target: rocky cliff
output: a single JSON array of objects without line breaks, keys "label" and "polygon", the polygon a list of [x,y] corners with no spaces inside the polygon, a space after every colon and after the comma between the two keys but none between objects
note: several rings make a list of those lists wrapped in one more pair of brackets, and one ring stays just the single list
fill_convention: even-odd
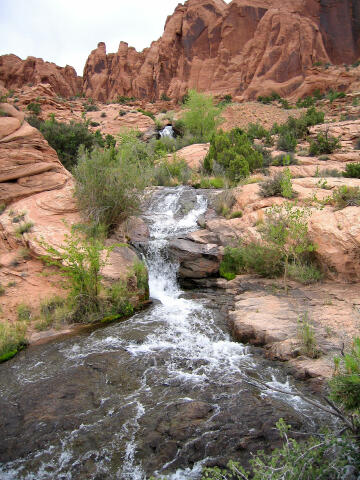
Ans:
[{"label": "rocky cliff", "polygon": [[9,89],[23,87],[24,85],[50,84],[56,94],[66,97],[72,96],[81,91],[82,83],[81,77],[78,77],[74,68],[70,66],[60,67],[53,63],[46,62],[40,58],[29,57],[25,60],[22,60],[14,54],[0,56],[0,84]]},{"label": "rocky cliff", "polygon": [[[14,55],[0,56],[0,84],[7,88],[21,87],[26,84],[49,83],[57,95],[70,96],[82,90],[85,95],[101,101],[109,101],[120,95],[149,100],[159,99],[163,94],[177,101],[190,88],[207,91],[219,96],[230,94],[234,97],[249,99],[275,90],[283,96],[303,95],[318,87],[319,71],[314,65],[325,64],[343,65],[355,62],[360,57],[360,5],[358,0],[233,0],[228,5],[222,0],[188,0],[184,4],[179,4],[172,15],[167,18],[163,36],[140,53],[122,41],[116,53],[107,54],[105,45],[102,41],[91,53],[86,63],[83,78],[77,77],[74,69],[68,66],[62,68],[31,56],[24,61]],[[334,72],[325,70],[321,76],[324,88],[336,88],[347,89],[353,80],[351,76],[343,76],[340,80]]]},{"label": "rocky cliff", "polygon": [[[85,66],[83,89],[86,95],[102,100],[113,99],[117,95],[134,96],[138,98],[157,99],[164,94],[178,100],[190,87],[220,95],[229,94],[253,99],[257,94],[275,89],[285,96],[291,95],[301,87],[307,77],[311,76],[314,63],[344,64],[353,62],[360,56],[360,6],[356,0],[234,0],[229,5],[221,0],[188,0],[184,5],[179,4],[172,16],[167,19],[163,36],[140,54],[121,41],[117,54],[107,54],[105,44],[100,42],[90,55]],[[343,87],[349,86],[345,79]]]}]

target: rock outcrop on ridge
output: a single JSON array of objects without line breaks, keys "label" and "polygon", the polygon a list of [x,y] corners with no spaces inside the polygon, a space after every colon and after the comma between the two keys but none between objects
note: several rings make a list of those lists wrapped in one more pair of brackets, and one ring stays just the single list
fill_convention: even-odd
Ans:
[{"label": "rock outcrop on ridge", "polygon": [[[354,62],[360,56],[360,7],[356,0],[294,0],[255,0],[234,0],[228,5],[222,0],[189,0],[183,5],[179,3],[173,15],[168,17],[163,36],[140,53],[122,41],[116,53],[107,54],[105,45],[102,41],[88,58],[84,71],[83,91],[86,95],[101,100],[111,100],[118,95],[131,96],[139,98],[156,99],[164,95],[178,100],[190,87],[218,95],[230,94],[236,97],[254,98],[257,94],[276,90],[283,96],[288,96],[300,89],[306,78],[318,75],[314,63],[341,65]],[[337,88],[346,89],[353,80],[351,74],[338,77],[333,73],[325,72],[329,79],[326,89],[333,85]]]},{"label": "rock outcrop on ridge", "polygon": [[60,67],[53,63],[47,62],[40,58],[29,57],[25,60],[22,60],[14,54],[0,56],[0,84],[9,89],[21,87],[25,85],[50,84],[55,93],[64,97],[70,97],[80,92],[82,84],[82,78],[78,77],[74,68],[70,66]]}]

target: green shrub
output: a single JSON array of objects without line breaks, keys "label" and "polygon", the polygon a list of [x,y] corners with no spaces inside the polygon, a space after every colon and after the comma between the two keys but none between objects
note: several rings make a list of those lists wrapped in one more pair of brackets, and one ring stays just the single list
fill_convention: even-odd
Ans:
[{"label": "green shrub", "polygon": [[343,92],[339,92],[331,90],[330,90],[327,95],[326,95],[328,99],[329,99],[331,103],[335,100],[345,98],[346,96],[347,95]]},{"label": "green shrub", "polygon": [[102,117],[100,118],[105,118],[107,116],[106,112],[102,112],[100,116]]},{"label": "green shrub", "polygon": [[214,467],[205,467],[200,480],[335,480],[342,480],[348,477],[348,472],[354,473],[353,478],[355,479],[360,471],[359,450],[358,444],[349,433],[328,432],[324,434],[312,436],[300,442],[291,437],[291,426],[286,424],[282,418],[275,424],[283,442],[282,446],[267,454],[262,451],[257,452],[250,461],[250,471],[246,471],[239,462],[229,461],[226,468]]},{"label": "green shrub", "polygon": [[215,210],[218,215],[227,216],[230,212],[231,208],[233,207],[236,202],[236,200],[234,196],[233,191],[229,189],[227,189],[220,193],[216,195],[216,196],[213,200],[213,206]]},{"label": "green shrub", "polygon": [[359,416],[360,410],[360,337],[355,338],[351,352],[346,354],[343,359],[336,358],[335,360],[336,373],[333,378],[329,383],[331,390],[331,396],[332,400],[339,404],[348,412],[355,411]]},{"label": "green shrub", "polygon": [[253,123],[248,124],[247,133],[248,138],[252,141],[255,139],[260,139],[265,138],[268,134],[269,133],[262,125],[258,123],[255,124]]},{"label": "green shrub", "polygon": [[90,126],[95,127],[96,127],[100,125],[100,123],[94,121],[90,121]]},{"label": "green shrub", "polygon": [[32,102],[27,105],[27,110],[29,110],[33,115],[38,116],[41,112],[41,106],[39,103],[35,102]]},{"label": "green shrub", "polygon": [[334,192],[332,196],[328,199],[328,203],[334,205],[337,209],[341,209],[345,208],[349,206],[360,206],[360,187],[352,187],[344,185],[345,186],[338,187]]},{"label": "green shrub", "polygon": [[191,170],[184,159],[175,157],[172,160],[164,159],[157,164],[154,169],[154,184],[164,186],[172,186],[180,184],[186,184],[189,182],[191,175]]},{"label": "green shrub", "polygon": [[352,178],[360,178],[360,162],[356,162],[358,163],[347,163],[346,166],[345,172],[343,172],[343,176],[345,177]]},{"label": "green shrub", "polygon": [[235,211],[229,214],[231,215],[228,215],[228,219],[231,219],[242,218],[243,214],[243,212],[241,211]]},{"label": "green shrub", "polygon": [[232,96],[229,94],[228,94],[224,96],[224,97],[218,104],[219,107],[225,107],[230,104],[232,103]]},{"label": "green shrub", "polygon": [[357,140],[355,147],[355,150],[360,150],[360,136]]},{"label": "green shrub", "polygon": [[294,152],[296,148],[297,144],[297,140],[293,133],[290,131],[282,133],[281,133],[277,142],[277,148],[280,150],[288,152]]},{"label": "green shrub", "polygon": [[248,137],[241,129],[236,128],[228,132],[220,132],[211,138],[210,147],[209,151],[204,160],[204,169],[210,173],[215,171],[216,166],[220,166],[224,171],[227,177],[232,181],[236,183],[242,178],[247,176],[256,169],[262,167],[263,161],[262,154],[255,149],[251,143]]},{"label": "green shrub", "polygon": [[[89,153],[82,149],[80,153],[78,163],[73,171],[76,182],[75,195],[81,212],[85,219],[96,225],[104,225],[108,231],[128,217],[138,211],[140,200],[140,192],[149,182],[148,164],[149,160],[146,149],[142,151],[143,145],[138,145],[139,139],[134,138],[130,142],[120,143],[118,153],[112,149],[102,150],[96,149]],[[130,151],[132,144],[134,150]]]},{"label": "green shrub", "polygon": [[337,138],[328,134],[328,131],[326,131],[325,134],[320,132],[315,139],[310,139],[310,147],[309,152],[311,156],[315,156],[323,154],[329,154],[333,153],[336,149],[340,147],[340,142],[339,138]]},{"label": "green shrub", "polygon": [[22,235],[31,231],[32,227],[34,226],[33,222],[25,222],[23,223],[19,223],[21,224],[17,227],[15,231],[17,235]]},{"label": "green shrub", "polygon": [[1,283],[0,286],[0,296],[4,295],[6,290],[5,289],[3,285]]},{"label": "green shrub", "polygon": [[259,102],[265,104],[269,104],[274,101],[279,100],[281,100],[281,96],[277,93],[276,92],[272,92],[270,96],[259,96],[257,100]]},{"label": "green shrub", "polygon": [[171,101],[171,98],[169,97],[164,93],[163,92],[160,98],[162,101]]},{"label": "green shrub", "polygon": [[85,103],[83,106],[85,111],[88,112],[92,112],[99,111],[99,107],[98,109],[97,105],[89,103]]},{"label": "green shrub", "polygon": [[27,327],[25,322],[17,322],[13,324],[0,322],[0,363],[4,362],[16,355],[16,353],[25,347],[28,343],[26,337]]},{"label": "green shrub", "polygon": [[231,280],[238,274],[247,273],[256,273],[264,277],[275,277],[279,275],[283,272],[283,260],[279,249],[267,246],[257,242],[250,242],[248,243],[244,243],[238,247],[226,247],[225,250],[223,259],[220,265],[219,272],[221,277]]},{"label": "green shrub", "polygon": [[291,175],[289,169],[286,169],[282,172],[277,174],[273,177],[260,183],[260,195],[264,197],[281,196],[285,198],[293,198],[294,194],[291,183]]},{"label": "green shrub", "polygon": [[6,204],[4,203],[0,203],[0,215],[4,212],[6,208]]},{"label": "green shrub", "polygon": [[34,122],[34,117],[32,117],[27,119],[31,125],[39,129],[52,148],[55,149],[61,161],[65,168],[70,169],[75,165],[78,152],[80,145],[84,145],[85,149],[90,150],[95,146],[99,145],[99,141],[102,141],[102,136],[97,133],[94,134],[88,130],[87,124],[71,122],[69,124],[58,122],[53,118],[44,122]]},{"label": "green shrub", "polygon": [[323,277],[322,273],[314,265],[303,263],[293,263],[289,264],[288,271],[289,278],[299,282],[305,285],[313,284],[321,280]]},{"label": "green shrub", "polygon": [[279,102],[284,109],[287,110],[291,109],[293,107],[289,104],[288,100],[282,98],[278,100],[280,101]]},{"label": "green shrub", "polygon": [[133,102],[136,100],[135,97],[120,96],[120,94],[113,103],[125,104]]},{"label": "green shrub", "polygon": [[316,103],[316,100],[311,96],[307,96],[302,99],[298,99],[296,103],[297,108],[308,108],[312,106]]},{"label": "green shrub", "polygon": [[31,308],[27,305],[23,303],[22,303],[18,305],[17,310],[17,316],[19,321],[30,321],[30,320],[32,316]]},{"label": "green shrub", "polygon": [[224,178],[220,177],[206,177],[202,176],[199,183],[195,186],[198,188],[205,189],[221,189],[225,188],[225,183]]},{"label": "green shrub", "polygon": [[144,110],[144,109],[139,108],[136,110],[146,116],[150,117],[151,119],[155,121],[155,116],[152,112]]},{"label": "green shrub", "polygon": [[276,157],[272,158],[271,163],[269,163],[273,166],[284,166],[295,165],[299,164],[295,156],[291,151],[290,153],[277,155]]},{"label": "green shrub", "polygon": [[208,141],[216,131],[222,120],[220,116],[221,114],[221,108],[214,105],[214,101],[212,96],[197,92],[194,90],[190,90],[184,105],[185,110],[181,118],[185,126],[185,129],[200,141]]},{"label": "green shrub", "polygon": [[294,137],[298,139],[302,139],[306,137],[309,133],[309,127],[314,125],[323,123],[325,118],[324,112],[319,111],[314,107],[312,107],[307,110],[305,114],[298,118],[290,117],[288,119],[284,124],[280,126],[275,123],[272,128],[271,133],[274,134],[284,135],[290,133]]},{"label": "green shrub", "polygon": [[299,325],[298,329],[298,333],[301,343],[301,352],[302,354],[314,359],[319,358],[320,352],[317,346],[317,342],[315,336],[315,332],[313,326],[309,321],[307,312],[298,322]]}]

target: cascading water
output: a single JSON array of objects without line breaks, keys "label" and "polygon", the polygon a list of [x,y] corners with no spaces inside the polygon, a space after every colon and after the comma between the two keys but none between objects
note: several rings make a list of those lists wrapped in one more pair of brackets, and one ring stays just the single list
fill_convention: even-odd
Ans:
[{"label": "cascading water", "polygon": [[174,131],[172,126],[170,125],[166,125],[159,133],[161,138],[167,137],[174,138]]},{"label": "cascading water", "polygon": [[125,322],[49,344],[30,348],[0,369],[0,408],[2,420],[2,436],[0,443],[0,479],[108,479],[145,480],[151,475],[166,475],[173,480],[199,479],[203,463],[237,457],[242,449],[257,450],[265,439],[268,443],[274,439],[273,424],[281,416],[290,417],[300,429],[303,423],[312,424],[313,413],[299,398],[277,395],[265,396],[242,381],[238,372],[290,387],[283,372],[239,343],[231,341],[224,316],[204,298],[186,298],[176,282],[176,266],[167,257],[167,238],[196,229],[196,220],[206,209],[206,200],[191,189],[180,187],[176,189],[161,189],[156,193],[144,218],[149,224],[151,237],[145,253],[149,271],[150,293],[155,302],[147,311],[140,312]]}]

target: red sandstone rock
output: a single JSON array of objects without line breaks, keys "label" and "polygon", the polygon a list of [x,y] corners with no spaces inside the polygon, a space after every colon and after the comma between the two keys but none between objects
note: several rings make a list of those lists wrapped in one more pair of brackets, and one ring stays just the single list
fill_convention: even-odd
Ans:
[{"label": "red sandstone rock", "polygon": [[53,63],[46,62],[40,58],[29,57],[25,60],[22,60],[14,54],[0,56],[0,80],[6,88],[11,89],[23,86],[29,84],[50,84],[54,91],[58,94],[67,97],[74,95],[80,91],[81,87],[81,77],[78,77],[74,68],[70,66],[60,67]]},{"label": "red sandstone rock", "polygon": [[360,54],[359,33],[357,26],[360,16],[360,10],[352,0],[319,2],[315,0],[234,0],[228,5],[221,0],[189,0],[183,5],[179,4],[172,16],[168,17],[163,36],[140,54],[121,41],[117,54],[106,54],[105,44],[101,42],[89,57],[84,70],[84,91],[86,95],[102,100],[111,100],[118,95],[133,96],[138,98],[157,99],[164,93],[176,101],[190,88],[208,91],[220,96],[227,93],[244,98],[253,98],[261,92],[266,93],[275,89],[285,96],[298,93],[302,95],[327,83],[327,87],[346,89],[355,79],[356,75],[332,70],[319,71],[313,68],[314,62],[341,64],[354,62]]}]

